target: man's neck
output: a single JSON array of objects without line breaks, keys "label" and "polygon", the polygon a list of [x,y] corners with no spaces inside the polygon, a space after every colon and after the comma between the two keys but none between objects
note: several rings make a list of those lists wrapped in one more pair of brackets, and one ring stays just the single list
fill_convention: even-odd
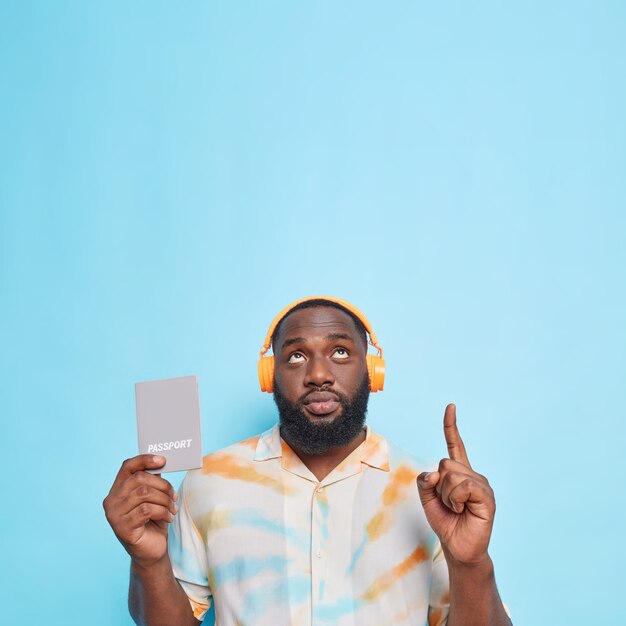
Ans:
[{"label": "man's neck", "polygon": [[322,454],[311,454],[301,451],[296,445],[291,443],[288,438],[281,435],[304,464],[316,477],[321,482],[331,472],[360,445],[366,440],[366,430],[364,427],[359,434],[351,441],[346,445],[333,448]]}]

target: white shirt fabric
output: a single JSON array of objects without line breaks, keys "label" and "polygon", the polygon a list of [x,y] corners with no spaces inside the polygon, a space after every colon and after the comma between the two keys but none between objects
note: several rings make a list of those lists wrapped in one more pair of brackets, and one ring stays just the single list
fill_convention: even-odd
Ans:
[{"label": "white shirt fabric", "polygon": [[214,602],[217,626],[384,626],[444,626],[448,615],[448,569],[438,540],[427,522],[417,491],[416,476],[424,470],[432,470],[367,427],[366,440],[320,482],[280,436],[278,423],[268,431],[204,457],[203,468],[188,472],[180,488],[180,510],[170,527],[169,553],[175,575],[188,596],[196,617],[201,620]]}]

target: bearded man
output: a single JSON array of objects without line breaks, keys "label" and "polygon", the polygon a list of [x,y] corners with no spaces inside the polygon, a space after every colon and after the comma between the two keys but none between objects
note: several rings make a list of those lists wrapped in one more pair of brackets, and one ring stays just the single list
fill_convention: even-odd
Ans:
[{"label": "bearded man", "polygon": [[[496,589],[493,562],[487,552],[495,513],[495,498],[486,478],[473,471],[456,424],[456,408],[450,403],[444,414],[444,433],[450,457],[430,468],[371,429],[365,422],[369,392],[382,389],[385,361],[368,353],[368,340],[378,347],[369,322],[354,306],[335,298],[314,296],[289,305],[272,323],[259,366],[262,390],[273,391],[280,422],[266,432],[204,457],[202,468],[188,472],[177,494],[165,479],[145,471],[163,466],[163,456],[140,455],[124,462],[103,505],[112,528],[131,557],[129,608],[135,622],[145,626],[198,626],[213,603],[219,626],[322,626],[415,625],[444,626],[512,626]],[[272,344],[273,356],[263,356]]]}]

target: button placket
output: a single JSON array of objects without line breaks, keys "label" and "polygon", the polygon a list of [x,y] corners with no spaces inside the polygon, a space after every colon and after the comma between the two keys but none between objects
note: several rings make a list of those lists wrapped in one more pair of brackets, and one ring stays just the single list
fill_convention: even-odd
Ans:
[{"label": "button placket", "polygon": [[318,484],[313,491],[312,498],[312,530],[311,561],[313,614],[315,614],[315,608],[324,601],[323,596],[323,590],[325,586],[325,537],[328,532],[328,504],[327,495],[324,486]]}]

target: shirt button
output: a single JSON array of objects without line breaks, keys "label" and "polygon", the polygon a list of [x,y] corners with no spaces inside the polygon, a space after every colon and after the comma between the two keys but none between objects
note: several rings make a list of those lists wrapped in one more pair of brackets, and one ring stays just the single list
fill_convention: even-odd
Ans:
[{"label": "shirt button", "polygon": [[323,486],[318,486],[320,487],[317,487],[316,491],[318,494],[322,492],[324,488]]},{"label": "shirt button", "polygon": [[321,558],[322,554],[321,555],[321,550],[318,548],[315,553],[317,558]]}]

